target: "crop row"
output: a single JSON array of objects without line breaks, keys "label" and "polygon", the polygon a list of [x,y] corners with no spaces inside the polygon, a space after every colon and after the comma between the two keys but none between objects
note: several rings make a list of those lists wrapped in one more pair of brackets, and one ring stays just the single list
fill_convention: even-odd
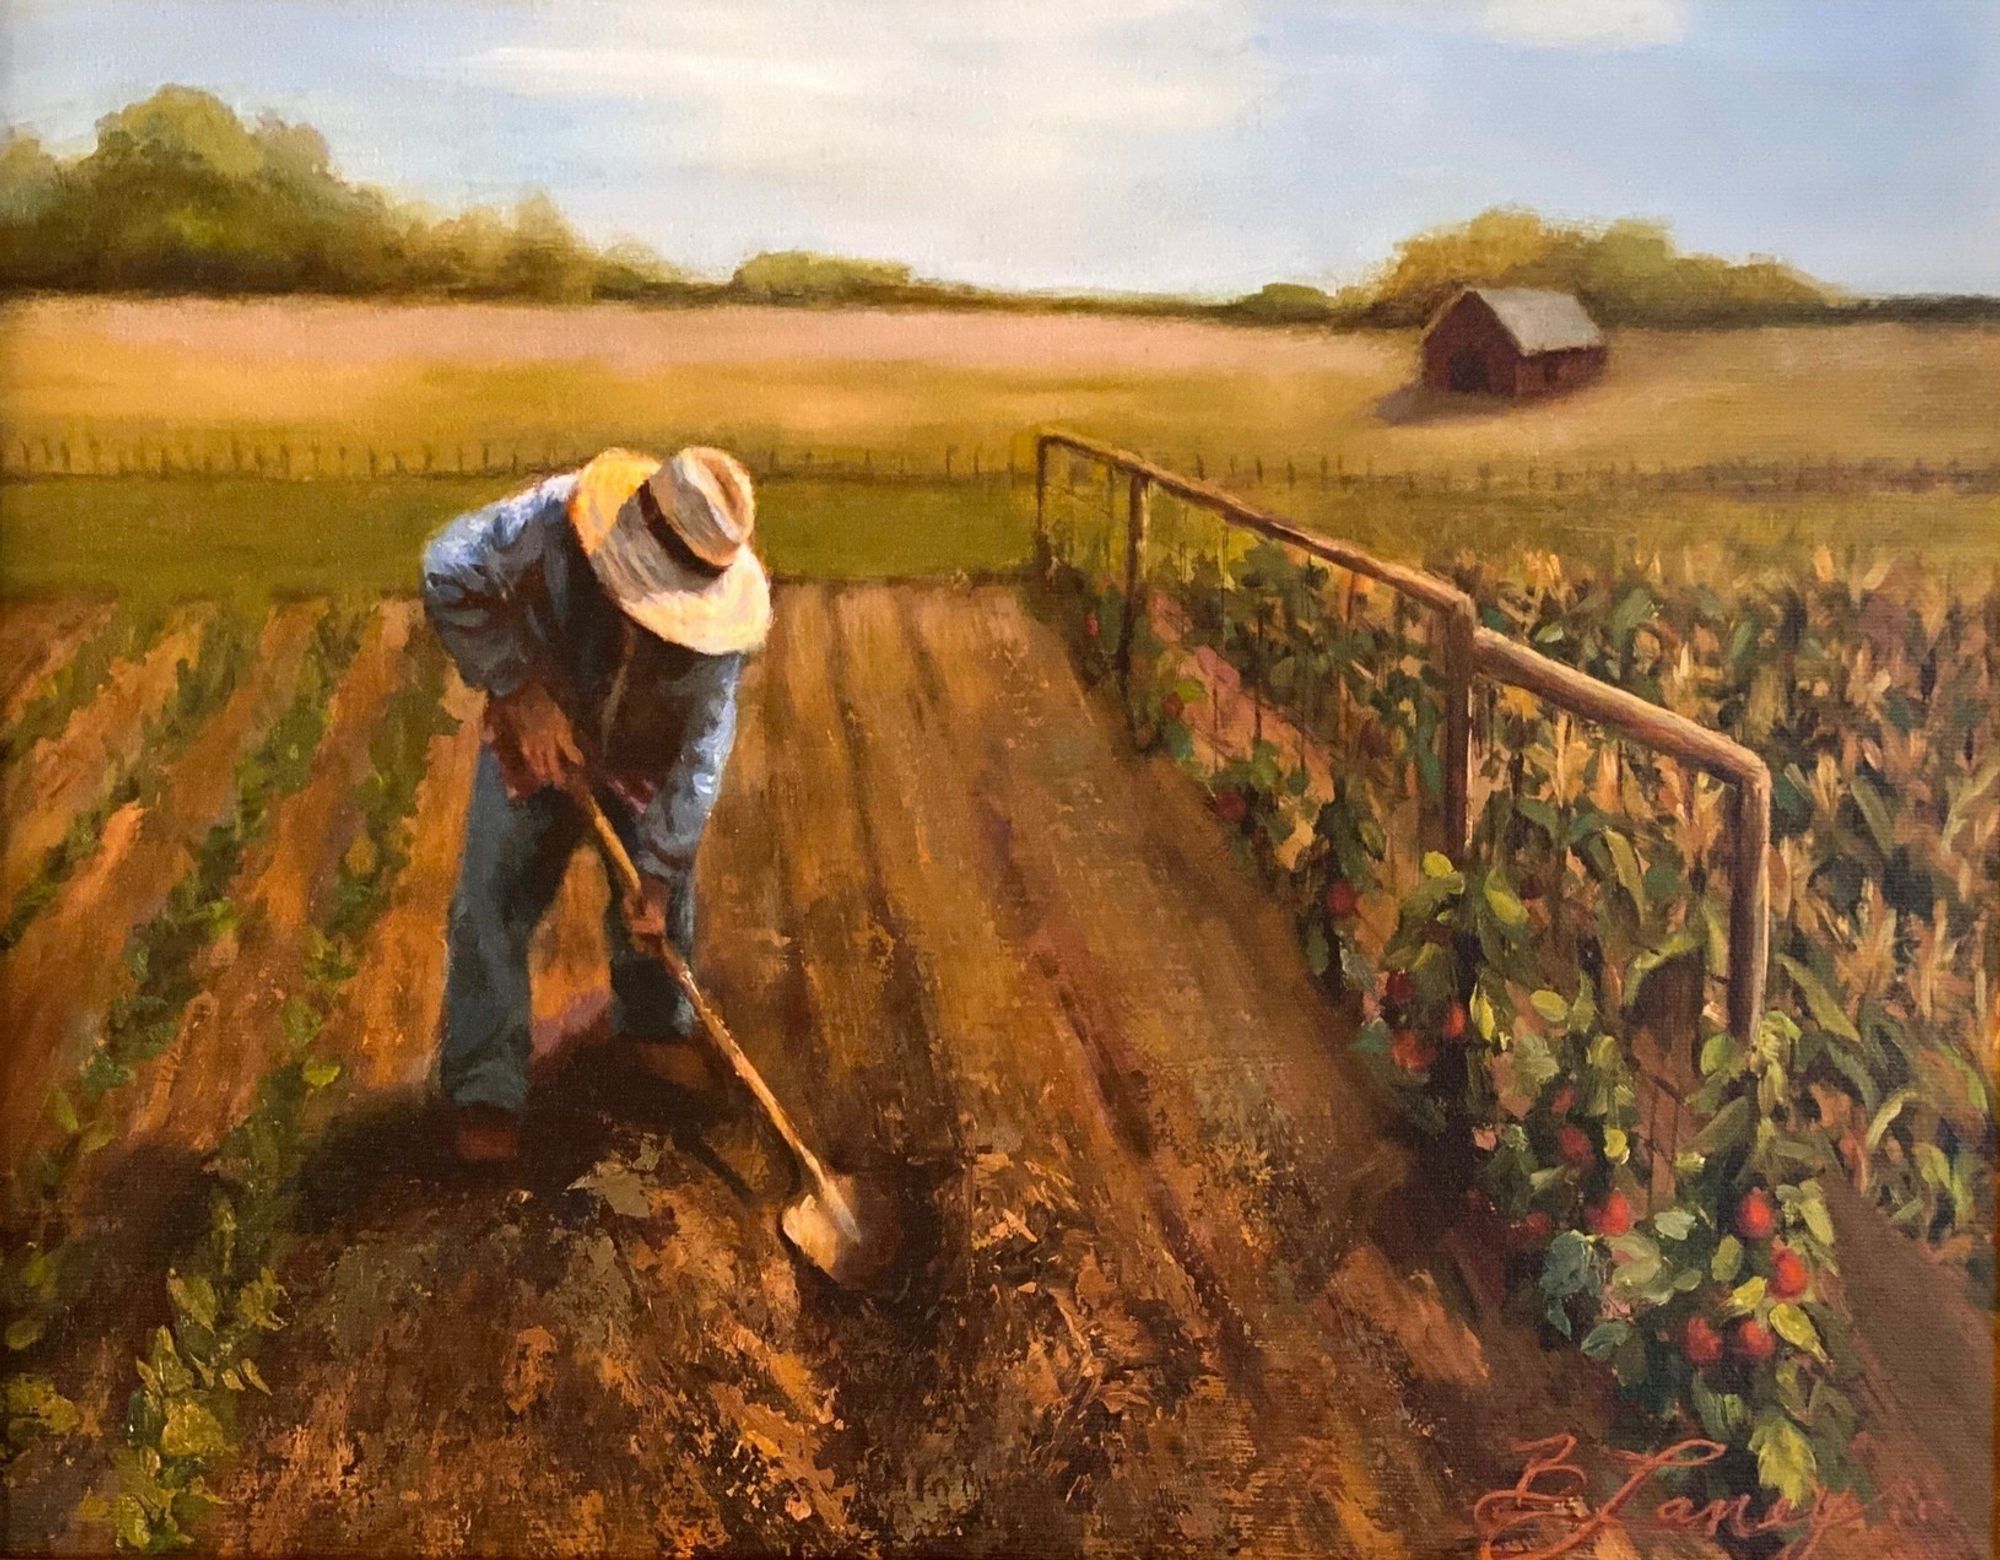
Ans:
[{"label": "crop row", "polygon": [[[247,850],[265,832],[274,804],[303,785],[325,722],[328,696],[341,670],[356,651],[364,617],[335,611],[321,620],[303,661],[292,701],[237,769],[235,807],[200,843],[190,866],[157,915],[136,931],[123,953],[131,985],[108,1009],[94,1043],[69,1085],[53,1091],[48,1111],[54,1137],[39,1159],[22,1205],[8,1210],[9,1244],[4,1273],[8,1349],[15,1352],[32,1349],[89,1285],[92,1263],[89,1242],[71,1238],[65,1189],[81,1162],[111,1145],[120,1119],[112,1098],[172,1042],[188,1004],[200,992],[199,954],[235,922],[230,887]],[[73,1424],[75,1412],[43,1377],[17,1377],[10,1387],[8,1434],[10,1449],[41,1429]]]},{"label": "crop row", "polygon": [[1975,1036],[1990,1019],[1996,794],[1993,602],[1957,600],[1918,570],[1849,581],[1824,558],[1813,581],[1669,582],[1657,559],[1579,579],[1546,554],[1503,568],[1457,565],[1492,626],[1743,739],[1781,776],[1776,806],[1779,1001],[1748,1045],[1726,1033],[1710,991],[1727,966],[1728,861],[1718,787],[1514,692],[1490,695],[1475,712],[1472,841],[1457,861],[1416,843],[1441,801],[1439,648],[1399,596],[1157,498],[1146,592],[1128,629],[1122,528],[1095,499],[1056,489],[1051,579],[1072,607],[1085,668],[1120,678],[1139,739],[1165,746],[1208,786],[1215,813],[1293,911],[1309,963],[1357,1013],[1361,1051],[1434,1144],[1433,1164],[1465,1181],[1480,1248],[1501,1251],[1552,1342],[1568,1337],[1608,1367],[1633,1411],[1714,1437],[1732,1450],[1702,1476],[1720,1490],[1763,1484],[1802,1504],[1818,1484],[1849,1484],[1854,1405],[1839,1383],[1846,1345],[1818,1282],[1835,1261],[1820,1176],[1838,1168],[1877,1190],[1898,1220],[1967,1256],[1990,1208],[1991,1099]]}]

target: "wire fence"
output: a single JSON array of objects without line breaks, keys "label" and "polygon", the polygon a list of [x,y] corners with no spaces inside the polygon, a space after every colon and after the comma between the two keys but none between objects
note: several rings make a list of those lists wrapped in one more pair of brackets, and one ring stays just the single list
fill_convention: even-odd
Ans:
[{"label": "wire fence", "polygon": [[[1385,491],[1417,495],[1708,494],[1749,498],[1804,494],[1894,492],[2000,495],[2000,464],[1873,459],[1743,460],[1686,465],[1626,463],[1392,466],[1332,451],[1272,456],[1193,451],[1159,459],[1230,490],[1308,489]],[[486,439],[387,445],[340,439],[276,440],[198,435],[127,440],[72,433],[0,437],[0,478],[245,476],[276,480],[509,477],[541,474],[580,466],[598,449]],[[1035,456],[1030,440],[896,449],[788,446],[731,441],[759,479],[813,478],[870,482],[1032,482]],[[634,438],[638,447],[673,448],[686,439]]]}]

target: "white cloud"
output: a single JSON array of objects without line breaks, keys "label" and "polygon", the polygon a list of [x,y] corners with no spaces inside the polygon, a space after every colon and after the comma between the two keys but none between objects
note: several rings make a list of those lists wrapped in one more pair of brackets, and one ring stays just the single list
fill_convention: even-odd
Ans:
[{"label": "white cloud", "polygon": [[[785,0],[687,0],[671,7],[615,3],[525,10],[519,30],[438,68],[490,90],[581,105],[595,131],[589,155],[607,178],[644,183],[647,169],[719,194],[735,209],[731,226],[758,247],[785,245],[891,251],[933,273],[967,276],[1104,274],[1107,251],[1131,265],[1191,240],[1189,217],[1220,178],[1230,136],[1249,122],[1276,78],[1255,45],[1258,0],[1012,0],[996,5],[884,0],[864,6]],[[701,235],[683,231],[658,234],[663,248],[688,254]]]},{"label": "white cloud", "polygon": [[1693,0],[1332,0],[1337,9],[1382,20],[1395,20],[1418,26],[1479,30],[1506,43],[1558,48],[1617,49],[1655,46],[1679,41],[1689,29]]},{"label": "white cloud", "polygon": [[776,177],[922,186],[940,176],[1006,179],[1096,165],[1149,138],[1213,129],[1234,119],[1254,96],[1256,72],[1242,6],[1185,0],[1112,0],[1077,13],[1063,0],[1016,0],[1001,8],[893,0],[862,7],[763,0],[699,0],[670,8],[614,5],[540,12],[539,37],[478,52],[462,64],[474,80],[515,93],[605,99],[631,110],[657,109],[676,154],[691,166]]},{"label": "white cloud", "polygon": [[1483,0],[1481,22],[1490,33],[1503,39],[1547,46],[1631,48],[1678,42],[1685,34],[1689,20],[1689,0]]}]

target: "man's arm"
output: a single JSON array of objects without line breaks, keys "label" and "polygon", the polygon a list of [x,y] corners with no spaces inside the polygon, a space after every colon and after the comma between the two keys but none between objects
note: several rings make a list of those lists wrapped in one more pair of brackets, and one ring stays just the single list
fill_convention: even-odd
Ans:
[{"label": "man's arm", "polygon": [[649,879],[662,880],[685,872],[691,867],[708,817],[717,799],[736,728],[738,682],[743,658],[737,655],[704,657],[696,674],[703,680],[691,708],[681,748],[638,822],[635,863]]},{"label": "man's arm", "polygon": [[524,792],[559,783],[581,760],[567,720],[546,689],[534,680],[535,652],[518,596],[541,563],[552,529],[568,524],[564,508],[575,487],[575,476],[565,474],[452,521],[426,547],[423,563],[425,609],[431,624],[467,682],[486,691],[490,721],[511,791]]},{"label": "man's arm", "polygon": [[454,520],[429,541],[423,556],[423,590],[426,615],[466,681],[501,699],[521,689],[534,671],[534,649],[517,603],[519,588],[541,563],[550,528],[566,523],[565,507],[576,483],[573,475],[555,477]]}]

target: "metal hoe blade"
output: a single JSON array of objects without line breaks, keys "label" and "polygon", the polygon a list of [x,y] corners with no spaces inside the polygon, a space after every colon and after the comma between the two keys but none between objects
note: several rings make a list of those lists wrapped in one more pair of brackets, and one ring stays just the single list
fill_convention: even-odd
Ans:
[{"label": "metal hoe blade", "polygon": [[[764,1112],[793,1155],[806,1186],[784,1209],[779,1225],[788,1242],[798,1254],[842,1287],[863,1288],[881,1279],[901,1247],[900,1229],[891,1200],[855,1177],[831,1172],[802,1138],[788,1111],[774,1094],[701,989],[677,949],[662,939],[646,943],[689,999],[709,1039]],[[629,902],[636,903],[643,894],[643,883],[623,843],[586,782],[579,780],[570,791],[590,822]]]}]

